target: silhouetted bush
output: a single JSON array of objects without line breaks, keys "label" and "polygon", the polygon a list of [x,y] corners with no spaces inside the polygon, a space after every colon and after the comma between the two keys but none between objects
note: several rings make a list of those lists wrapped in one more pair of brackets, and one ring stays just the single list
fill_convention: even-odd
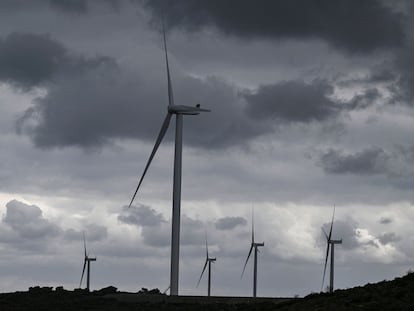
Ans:
[{"label": "silhouetted bush", "polygon": [[158,288],[157,288],[149,290],[146,288],[140,288],[142,289],[138,291],[137,294],[152,295],[165,295],[163,292],[162,294]]},{"label": "silhouetted bush", "polygon": [[94,292],[101,295],[112,294],[116,293],[118,289],[116,287],[112,286],[108,286],[108,287],[103,288],[97,291]]}]

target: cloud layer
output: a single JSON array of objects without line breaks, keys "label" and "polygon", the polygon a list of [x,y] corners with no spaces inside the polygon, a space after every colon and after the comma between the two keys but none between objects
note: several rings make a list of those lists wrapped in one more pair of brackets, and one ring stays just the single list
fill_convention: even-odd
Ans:
[{"label": "cloud layer", "polygon": [[257,1],[253,3],[249,1],[204,1],[200,3],[196,2],[183,0],[171,2],[160,0],[154,1],[143,1],[146,7],[150,9],[157,19],[164,18],[168,27],[184,29],[191,32],[200,30],[205,27],[213,27],[225,34],[245,38],[293,39],[321,39],[342,50],[353,52],[370,52],[378,48],[400,47],[404,40],[404,33],[402,28],[401,15],[394,12],[377,0],[371,0],[362,2],[341,0],[334,2],[327,0],[308,1],[304,3],[300,1]]}]

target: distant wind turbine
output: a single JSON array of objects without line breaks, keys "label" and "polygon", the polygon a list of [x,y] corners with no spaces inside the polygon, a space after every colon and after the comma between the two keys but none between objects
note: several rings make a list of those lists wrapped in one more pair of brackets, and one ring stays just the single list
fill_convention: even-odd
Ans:
[{"label": "distant wind turbine", "polygon": [[168,128],[172,115],[176,115],[175,144],[174,166],[173,189],[172,227],[171,254],[170,287],[170,295],[178,295],[179,277],[179,253],[180,231],[180,216],[181,194],[182,155],[183,115],[197,115],[202,112],[208,112],[211,110],[201,109],[199,104],[194,107],[174,104],[173,95],[173,91],[169,67],[165,30],[163,28],[163,33],[165,56],[167,74],[168,90],[168,101],[167,114],[153,148],[140,180],[129,205],[131,207],[147,171],[156,153],[156,152],[164,137]]},{"label": "distant wind turbine", "polygon": [[87,272],[86,283],[87,281],[86,287],[87,291],[90,291],[90,262],[92,261],[96,261],[96,257],[89,257],[86,246],[86,242],[85,235],[83,236],[84,242],[84,263],[79,288],[81,287],[85,271],[85,268],[87,268]]},{"label": "distant wind turbine", "polygon": [[329,254],[329,250],[331,250],[330,259],[331,259],[330,266],[330,279],[329,292],[332,293],[334,289],[334,250],[335,244],[342,244],[342,239],[338,240],[333,240],[332,237],[333,224],[334,220],[335,210],[335,206],[334,208],[330,229],[329,233],[328,235],[322,226],[322,230],[326,238],[327,243],[327,247],[325,260],[323,276],[322,282],[321,291],[323,290],[324,282],[326,271]]},{"label": "distant wind turbine", "polygon": [[243,269],[241,276],[242,278],[249,259],[253,249],[254,249],[254,268],[253,287],[253,297],[256,297],[257,289],[257,253],[259,252],[258,247],[262,247],[264,246],[264,242],[260,243],[256,243],[254,239],[254,212],[252,212],[252,237],[251,246],[246,260]]},{"label": "distant wind turbine", "polygon": [[207,234],[206,237],[206,257],[205,264],[203,268],[202,272],[198,281],[197,286],[198,287],[202,278],[204,272],[208,264],[208,296],[210,296],[211,288],[211,263],[216,261],[216,258],[209,257],[208,249]]}]

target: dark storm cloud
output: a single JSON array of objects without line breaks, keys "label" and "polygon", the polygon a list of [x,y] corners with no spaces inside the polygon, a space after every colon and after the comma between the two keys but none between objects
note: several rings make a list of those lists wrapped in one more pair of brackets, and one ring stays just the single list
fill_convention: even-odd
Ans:
[{"label": "dark storm cloud", "polygon": [[88,1],[86,0],[69,0],[65,1],[57,0],[48,0],[51,6],[66,12],[83,13],[87,12],[88,6]]},{"label": "dark storm cloud", "polygon": [[27,239],[38,239],[48,237],[54,237],[61,232],[60,228],[43,217],[42,210],[38,206],[25,204],[16,200],[12,200],[6,204],[6,213],[3,217],[3,223],[7,225],[22,238]]},{"label": "dark storm cloud", "polygon": [[[29,135],[37,146],[43,148],[74,146],[85,148],[99,147],[117,138],[131,138],[154,141],[167,111],[166,106],[167,102],[164,71],[160,71],[153,75],[146,68],[139,69],[135,72],[129,72],[128,69],[115,67],[110,64],[102,64],[101,66],[88,70],[76,76],[62,77],[46,87],[48,91],[46,95],[35,99],[18,121],[17,128],[19,132]],[[201,104],[202,107],[210,108],[212,112],[197,116],[192,116],[185,119],[185,143],[195,146],[209,146],[209,148],[220,148],[246,142],[251,138],[267,132],[271,129],[268,125],[250,119],[244,114],[241,101],[234,87],[219,79],[212,77],[201,79],[175,74],[174,79],[175,101],[188,105]],[[171,140],[171,136],[167,135],[165,140]]]},{"label": "dark storm cloud", "polygon": [[215,227],[219,230],[231,230],[238,226],[245,226],[247,223],[246,219],[245,219],[242,217],[225,217],[218,219],[215,223]]},{"label": "dark storm cloud", "polygon": [[140,226],[151,226],[149,227],[159,226],[165,222],[163,215],[159,213],[150,207],[142,204],[137,207],[134,206],[130,208],[124,206],[122,213],[118,215],[118,221],[128,224]]},{"label": "dark storm cloud", "polygon": [[340,111],[340,106],[328,97],[333,92],[333,88],[325,82],[319,81],[309,84],[299,81],[286,81],[277,84],[260,86],[258,90],[252,93],[248,93],[244,95],[247,102],[247,114],[256,119],[270,119],[287,122],[301,122],[322,121],[337,115]]},{"label": "dark storm cloud", "polygon": [[58,0],[42,0],[47,2],[51,7],[67,13],[83,14],[87,13],[90,9],[91,4],[96,3],[104,3],[108,4],[113,8],[117,9],[123,0],[64,0],[66,1]]},{"label": "dark storm cloud", "polygon": [[391,88],[394,94],[396,102],[402,102],[412,106],[414,105],[414,42],[412,42],[410,47],[401,51],[400,53],[396,54],[395,68],[394,69],[399,75],[398,81],[396,83],[393,88]]},{"label": "dark storm cloud", "polygon": [[331,149],[320,155],[319,163],[325,171],[330,174],[353,174],[364,175],[381,174],[387,172],[387,162],[390,158],[390,155],[386,153],[383,149],[373,147],[354,153],[346,153],[340,150]]},{"label": "dark storm cloud", "polygon": [[105,57],[97,57],[88,59],[80,55],[76,55],[72,53],[63,45],[46,34],[16,33],[12,33],[4,38],[0,38],[0,81],[12,84],[19,87],[28,88],[52,81],[59,75],[66,75],[79,74],[92,68],[98,67],[103,63],[113,63],[112,59]]},{"label": "dark storm cloud", "polygon": [[92,4],[101,3],[109,4],[113,8],[118,8],[121,3],[127,1],[121,0],[57,0],[29,0],[31,1],[23,0],[0,0],[0,9],[7,10],[19,10],[33,8],[45,8],[49,7],[63,13],[76,14],[84,14],[89,12]]},{"label": "dark storm cloud", "polygon": [[167,27],[184,29],[190,32],[198,31],[205,27],[213,27],[226,34],[243,38],[298,39],[321,39],[340,49],[353,52],[370,52],[375,49],[401,46],[404,40],[402,25],[403,16],[394,12],[378,0],[368,0],[364,1],[352,0],[322,0],[302,1],[298,0],[284,1],[273,1],[261,0],[257,1],[241,0],[230,0],[226,1],[216,0],[201,1],[189,0],[166,1],[162,0],[142,0],[143,5],[150,10],[158,23],[163,17]]}]

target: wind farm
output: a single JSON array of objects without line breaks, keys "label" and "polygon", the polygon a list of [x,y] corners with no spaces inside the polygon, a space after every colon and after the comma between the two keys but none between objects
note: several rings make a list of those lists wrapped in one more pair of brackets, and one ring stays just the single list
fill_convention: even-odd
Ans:
[{"label": "wind farm", "polygon": [[336,309],[413,310],[410,290],[414,263],[414,191],[414,145],[412,137],[414,130],[414,8],[409,0],[390,1],[376,0],[356,1],[326,0],[295,1],[143,0],[40,0],[36,1],[0,0],[0,142],[3,147],[0,157],[0,293],[17,292],[8,298],[0,294],[0,308],[57,310],[74,309],[175,309],[234,308],[329,310]]}]

